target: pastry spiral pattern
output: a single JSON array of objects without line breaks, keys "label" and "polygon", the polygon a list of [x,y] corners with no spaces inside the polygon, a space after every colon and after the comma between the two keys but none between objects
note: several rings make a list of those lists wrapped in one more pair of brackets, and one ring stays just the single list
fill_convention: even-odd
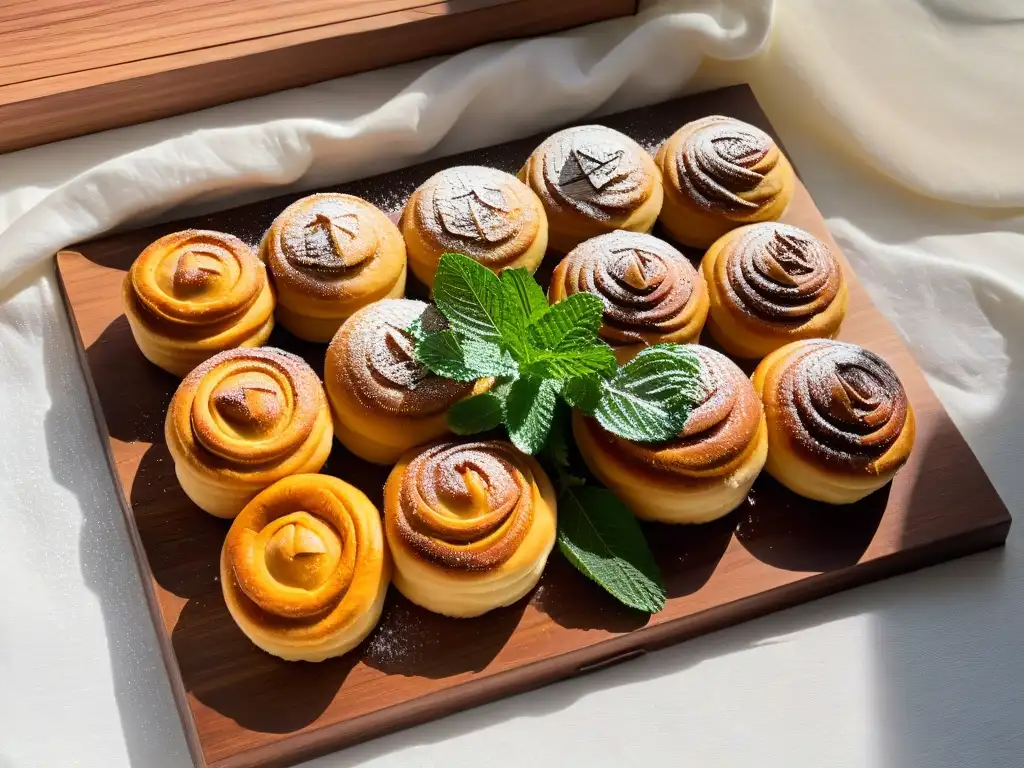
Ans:
[{"label": "pastry spiral pattern", "polygon": [[857,345],[827,340],[808,340],[791,343],[766,357],[755,371],[753,382],[764,403],[769,433],[768,471],[791,490],[810,498],[832,503],[854,502],[888,482],[906,462],[913,444],[915,429],[914,414],[901,381],[887,363],[877,355]]},{"label": "pastry spiral pattern", "polygon": [[336,436],[351,452],[371,462],[392,465],[406,450],[449,434],[446,412],[457,401],[487,389],[491,383],[489,379],[474,383],[458,382],[435,375],[415,358],[414,341],[406,329],[422,315],[425,331],[441,330],[445,321],[442,316],[422,301],[394,299],[378,302],[359,311],[346,321],[328,348],[325,364],[325,385],[334,416]]},{"label": "pastry spiral pattern", "polygon": [[669,523],[703,523],[723,516],[742,503],[765,463],[768,448],[766,424],[761,402],[750,381],[735,364],[719,352],[694,344],[690,349],[699,361],[698,398],[680,434],[672,440],[659,443],[638,443],[629,441],[605,431],[597,422],[578,413],[574,414],[574,434],[584,459],[595,475],[619,496],[638,517]]},{"label": "pastry spiral pattern", "polygon": [[541,202],[531,190],[514,176],[494,169],[476,166],[459,166],[446,169],[434,175],[413,193],[405,207],[400,224],[408,249],[409,264],[417,278],[429,287],[433,285],[433,276],[442,255],[449,252],[465,254],[495,272],[508,268],[526,267],[532,274],[541,262],[548,245],[548,224]]},{"label": "pastry spiral pattern", "polygon": [[361,307],[386,297],[398,297],[404,294],[406,273],[406,248],[400,232],[382,211],[359,197],[335,193],[323,193],[305,197],[288,206],[275,220],[263,239],[260,252],[269,269],[278,293],[278,320],[295,335],[309,341],[328,342],[345,319]]},{"label": "pastry spiral pattern", "polygon": [[188,496],[201,508],[217,517],[234,517],[261,489],[290,474],[319,471],[329,454],[333,433],[330,414],[319,378],[301,358],[275,348],[248,349],[240,348],[218,354],[192,371],[183,381],[173,396],[166,420],[165,435],[180,484]]},{"label": "pastry spiral pattern", "polygon": [[407,598],[429,610],[454,617],[472,617],[519,600],[537,583],[555,541],[556,507],[553,486],[537,462],[503,441],[443,442],[406,454],[393,469],[385,487],[385,533],[395,561],[394,584]]},{"label": "pastry spiral pattern", "polygon": [[197,365],[218,352],[238,346],[258,346],[265,342],[273,327],[274,300],[264,266],[250,247],[234,236],[213,231],[189,230],[167,235],[150,244],[134,262],[125,278],[122,289],[123,306],[132,332],[141,351],[153,363],[178,376],[184,376]]},{"label": "pastry spiral pattern", "polygon": [[378,510],[360,490],[337,478],[318,474],[300,474],[283,479],[258,494],[233,521],[221,553],[221,580],[223,595],[231,616],[252,642],[264,651],[287,660],[319,661],[346,653],[368,636],[380,617],[390,577],[391,567]]},{"label": "pastry spiral pattern", "polygon": [[534,151],[519,174],[539,196],[548,214],[551,249],[564,254],[584,240],[619,229],[648,233],[656,220],[662,204],[663,193],[661,175],[649,154],[628,136],[605,126],[587,125],[566,129],[553,134]]},{"label": "pastry spiral pattern", "polygon": [[798,339],[836,336],[846,313],[847,290],[842,265],[825,243],[799,228],[775,222],[763,222],[734,230],[721,238],[709,249],[702,262],[702,269],[711,295],[710,333],[732,355],[749,358],[759,358],[785,344]]},{"label": "pastry spiral pattern", "polygon": [[685,125],[664,143],[657,154],[657,162],[664,175],[666,197],[662,212],[662,222],[674,238],[690,246],[705,248],[731,228],[758,221],[777,220],[787,208],[793,193],[795,178],[791,165],[768,134],[756,127],[732,118],[712,116]]},{"label": "pastry spiral pattern", "polygon": [[588,240],[573,249],[554,270],[549,291],[551,302],[557,302],[572,294],[584,292],[598,296],[605,303],[600,335],[615,351],[621,365],[646,347],[661,343],[691,343],[697,341],[708,314],[709,300],[704,279],[681,253],[669,244],[649,235],[625,231],[617,231]]}]

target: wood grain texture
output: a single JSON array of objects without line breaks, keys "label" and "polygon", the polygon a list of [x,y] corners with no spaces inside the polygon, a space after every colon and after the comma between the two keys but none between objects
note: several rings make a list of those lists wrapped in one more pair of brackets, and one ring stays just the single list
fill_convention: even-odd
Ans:
[{"label": "wood grain texture", "polygon": [[[77,332],[100,427],[109,437],[111,467],[124,492],[125,511],[173,688],[197,764],[222,767],[285,764],[585,671],[823,595],[1004,542],[1011,519],[977,461],[934,396],[902,343],[851,274],[850,310],[840,338],[862,344],[886,358],[902,379],[918,418],[917,445],[906,468],[891,485],[850,508],[829,507],[796,497],[763,474],[743,507],[720,521],[697,527],[647,526],[670,593],[666,610],[650,618],[625,610],[554,554],[537,591],[518,604],[473,620],[446,619],[415,608],[392,589],[380,625],[361,647],[348,656],[318,665],[284,663],[253,648],[227,615],[217,581],[217,555],[228,524],[200,512],[179,489],[162,435],[162,421],[177,381],[145,361],[134,344],[120,308],[118,289],[126,269],[145,245],[165,233],[191,226],[226,230],[255,245],[275,215],[298,196],[291,195],[191,220],[181,221],[88,243],[57,256],[58,271]],[[747,88],[733,88],[601,119],[652,149],[683,122],[715,113],[738,117],[773,132]],[[432,173],[448,165],[474,163],[515,171],[539,141],[538,137],[450,158],[336,188],[369,199],[396,217],[408,194]],[[360,486],[379,505],[387,470],[358,461],[336,444],[326,470]],[[784,220],[810,230],[839,252],[806,190],[801,185]],[[278,329],[271,342],[302,354],[321,372],[325,346],[301,343]],[[547,276],[556,259],[549,256],[538,275]]]},{"label": "wood grain texture", "polygon": [[17,0],[0,4],[0,126],[0,153],[112,128],[152,120],[384,66],[454,51],[497,40],[542,34],[635,12],[637,0],[294,0],[148,0]]}]

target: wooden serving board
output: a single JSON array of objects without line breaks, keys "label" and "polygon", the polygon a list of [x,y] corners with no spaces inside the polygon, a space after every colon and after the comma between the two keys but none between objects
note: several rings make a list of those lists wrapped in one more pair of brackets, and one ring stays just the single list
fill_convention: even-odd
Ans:
[{"label": "wooden serving board", "polygon": [[287,0],[16,0],[0,2],[0,153],[200,109],[228,102],[509,38],[537,35],[636,12],[637,0]]},{"label": "wooden serving board", "polygon": [[[650,526],[649,536],[670,596],[665,610],[651,618],[622,607],[571,568],[556,550],[535,593],[513,606],[470,620],[447,619],[418,609],[392,590],[379,626],[357,651],[319,665],[283,662],[254,648],[232,622],[222,600],[216,561],[228,524],[199,511],[179,489],[162,435],[163,419],[177,380],[148,363],[137,350],[121,310],[119,288],[125,271],[145,245],[165,233],[188,227],[220,229],[256,244],[275,215],[299,195],[291,195],[231,210],[87,243],[57,255],[58,272],[78,336],[99,428],[109,440],[111,469],[124,491],[123,507],[176,699],[196,764],[221,768],[289,763],[643,653],[649,650],[853,586],[1003,543],[1011,519],[970,449],[928,387],[913,359],[851,274],[849,314],[840,337],[880,353],[900,375],[918,417],[917,443],[909,463],[892,484],[852,507],[832,507],[798,498],[763,474],[742,507],[719,522],[693,527]],[[630,135],[651,150],[684,122],[711,114],[732,115],[773,132],[748,88],[739,86],[599,120]],[[432,173],[451,164],[482,164],[516,172],[540,136],[430,163],[335,188],[367,198],[396,216],[409,193]],[[379,505],[387,470],[355,459],[336,443],[326,470],[360,486]],[[839,251],[802,184],[784,220],[809,230]],[[279,329],[270,342],[302,354],[321,372],[325,346],[301,343]],[[546,276],[557,259],[550,255],[539,274]]]}]

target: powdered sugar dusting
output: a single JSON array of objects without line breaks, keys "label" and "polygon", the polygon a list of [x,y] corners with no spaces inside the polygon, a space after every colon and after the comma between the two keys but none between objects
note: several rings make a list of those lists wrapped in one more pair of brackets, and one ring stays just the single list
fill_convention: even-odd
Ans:
[{"label": "powdered sugar dusting", "polygon": [[512,175],[494,169],[477,166],[456,166],[435,174],[416,191],[412,204],[415,224],[442,248],[464,253],[490,267],[495,267],[519,257],[533,242],[539,227],[539,213],[536,199],[525,185]]},{"label": "powdered sugar dusting", "polygon": [[697,205],[708,210],[724,210],[735,213],[757,210],[765,202],[745,199],[742,194],[753,190],[764,180],[767,169],[755,169],[775,146],[773,140],[763,131],[739,120],[718,116],[712,116],[696,122],[679,148],[677,157],[680,185]]},{"label": "powdered sugar dusting", "polygon": [[721,288],[732,304],[753,317],[776,323],[803,323],[828,308],[837,297],[843,281],[842,269],[836,257],[822,241],[799,228],[774,222],[763,222],[747,228],[729,244],[721,257],[726,259],[726,284]]},{"label": "powdered sugar dusting", "polygon": [[[416,318],[428,311],[428,305],[423,302],[405,299],[391,299],[375,302],[352,316],[332,343],[328,352],[345,388],[367,407],[377,411],[412,417],[429,417],[444,412],[456,401],[468,395],[472,389],[473,383],[457,382],[434,375],[415,359],[413,342],[406,330]],[[424,326],[438,323],[439,313],[431,312]]]},{"label": "powdered sugar dusting", "polygon": [[585,292],[601,297],[605,305],[603,334],[611,343],[638,343],[643,339],[636,334],[644,332],[671,333],[684,327],[692,321],[693,305],[699,297],[695,286],[701,279],[689,261],[673,246],[650,235],[625,231],[616,231],[586,241],[569,253],[556,273],[555,279],[562,279],[566,294]]},{"label": "powdered sugar dusting", "polygon": [[612,129],[596,124],[563,130],[549,137],[535,152],[535,162],[542,163],[545,189],[536,191],[549,200],[569,206],[592,218],[605,219],[640,206],[650,195],[652,180],[643,163],[644,150],[630,138]]}]

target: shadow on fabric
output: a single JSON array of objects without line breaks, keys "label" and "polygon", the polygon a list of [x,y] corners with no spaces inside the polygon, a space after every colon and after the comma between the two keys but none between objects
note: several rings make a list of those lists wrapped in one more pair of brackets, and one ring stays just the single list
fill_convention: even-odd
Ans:
[{"label": "shadow on fabric", "polygon": [[[113,686],[130,764],[150,768],[182,768],[192,765],[178,717],[166,717],[176,711],[133,557],[115,487],[105,467],[104,450],[91,412],[75,408],[75,401],[86,402],[86,396],[68,397],[69,382],[84,390],[78,360],[60,351],[74,347],[63,310],[52,316],[53,326],[43,338],[65,337],[64,344],[43,344],[47,389],[53,401],[43,423],[53,477],[76,496],[83,515],[79,541],[83,581],[97,596],[106,629]],[[80,422],[77,432],[87,437],[86,450],[92,455],[89,461],[82,460],[81,447],[65,439],[69,422]],[[112,552],[126,555],[112,558]]]}]

